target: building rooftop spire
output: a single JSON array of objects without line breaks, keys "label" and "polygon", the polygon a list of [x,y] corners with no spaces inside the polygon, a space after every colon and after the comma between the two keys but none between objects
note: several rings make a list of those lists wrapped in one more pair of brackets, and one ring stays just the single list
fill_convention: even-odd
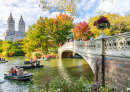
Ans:
[{"label": "building rooftop spire", "polygon": [[8,19],[9,20],[13,19],[12,14],[10,11],[10,15]]},{"label": "building rooftop spire", "polygon": [[22,14],[19,21],[23,21],[23,19]]}]

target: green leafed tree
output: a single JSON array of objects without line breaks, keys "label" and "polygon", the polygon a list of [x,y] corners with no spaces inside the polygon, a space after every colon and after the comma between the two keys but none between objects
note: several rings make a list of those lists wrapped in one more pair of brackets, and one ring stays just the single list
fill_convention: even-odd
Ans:
[{"label": "green leafed tree", "polygon": [[32,52],[35,51],[36,51],[35,46],[32,41],[29,41],[29,39],[25,39],[27,38],[23,39],[23,44],[22,49],[24,52],[25,54],[26,52],[26,56],[29,57],[30,57]]},{"label": "green leafed tree", "polygon": [[4,56],[8,56],[9,53],[11,48],[12,48],[12,42],[10,41],[4,41],[3,45],[2,43],[3,54]]},{"label": "green leafed tree", "polygon": [[0,53],[1,53],[3,49],[2,48],[3,41],[1,39],[0,42]]},{"label": "green leafed tree", "polygon": [[[30,26],[26,33],[27,40],[25,40],[24,44],[31,46],[32,47],[28,49],[33,49],[30,51],[32,51],[36,50],[34,51],[39,50],[42,52],[47,53],[48,49],[48,44],[49,36],[49,32],[46,32],[49,30],[46,30],[46,23],[48,19],[46,18],[44,18],[40,17],[40,19],[36,22],[38,23],[31,25],[33,26]],[[29,42],[29,44],[27,43],[25,42]],[[26,50],[28,50],[27,48]]]}]

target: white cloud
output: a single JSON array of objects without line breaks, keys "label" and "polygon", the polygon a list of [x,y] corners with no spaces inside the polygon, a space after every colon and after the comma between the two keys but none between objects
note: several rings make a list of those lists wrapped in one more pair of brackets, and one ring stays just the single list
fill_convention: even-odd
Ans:
[{"label": "white cloud", "polygon": [[79,23],[85,21],[85,19],[81,19],[77,18],[75,19],[74,19],[73,23],[76,23],[74,24]]},{"label": "white cloud", "polygon": [[103,11],[107,12],[116,13],[123,15],[127,14],[128,12],[129,14],[130,9],[129,5],[130,7],[130,0],[113,0],[113,2],[111,2],[108,0],[104,2],[101,0],[98,7],[97,7],[96,11]]}]

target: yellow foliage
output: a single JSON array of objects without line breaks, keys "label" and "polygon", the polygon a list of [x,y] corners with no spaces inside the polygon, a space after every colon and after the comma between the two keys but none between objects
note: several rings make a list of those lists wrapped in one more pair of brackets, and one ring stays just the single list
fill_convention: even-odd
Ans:
[{"label": "yellow foliage", "polygon": [[[107,36],[111,36],[111,35],[115,34],[115,35],[120,33],[121,32],[125,32],[129,30],[130,30],[130,15],[128,15],[124,17],[119,15],[120,14],[115,14],[114,12],[114,14],[103,12],[103,15],[108,18],[108,19],[110,23],[110,29],[105,29],[104,31]],[[89,25],[91,29],[92,32],[94,32],[94,37],[96,38],[100,35],[101,31],[102,30],[98,30],[97,27],[93,25],[95,21],[99,19],[100,15],[98,15],[89,19]]]},{"label": "yellow foliage", "polygon": [[[42,6],[42,8],[45,12],[45,10],[50,10],[50,11],[54,8],[59,11],[61,12],[62,10],[65,11],[66,11],[72,14],[73,15],[77,15],[78,14],[77,11],[77,2],[79,2],[79,0],[59,0],[61,1],[57,0],[54,0],[50,1],[46,0],[42,0],[41,2],[40,0],[40,4],[39,7]],[[52,4],[52,2],[53,2],[53,3]]]}]

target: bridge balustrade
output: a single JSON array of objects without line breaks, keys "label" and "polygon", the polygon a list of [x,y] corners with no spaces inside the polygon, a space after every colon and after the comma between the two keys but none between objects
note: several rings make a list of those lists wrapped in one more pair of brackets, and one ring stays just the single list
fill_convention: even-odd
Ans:
[{"label": "bridge balustrade", "polygon": [[93,41],[83,41],[79,42],[81,41],[73,42],[68,42],[58,49],[58,51],[60,51],[66,48],[66,49],[70,50],[74,49],[73,50],[87,53],[94,54],[101,54],[112,55],[116,56],[115,55],[121,56],[121,54],[130,54],[130,32],[126,32],[128,33],[124,33],[117,35],[112,36],[105,38],[101,39],[97,39]]}]

